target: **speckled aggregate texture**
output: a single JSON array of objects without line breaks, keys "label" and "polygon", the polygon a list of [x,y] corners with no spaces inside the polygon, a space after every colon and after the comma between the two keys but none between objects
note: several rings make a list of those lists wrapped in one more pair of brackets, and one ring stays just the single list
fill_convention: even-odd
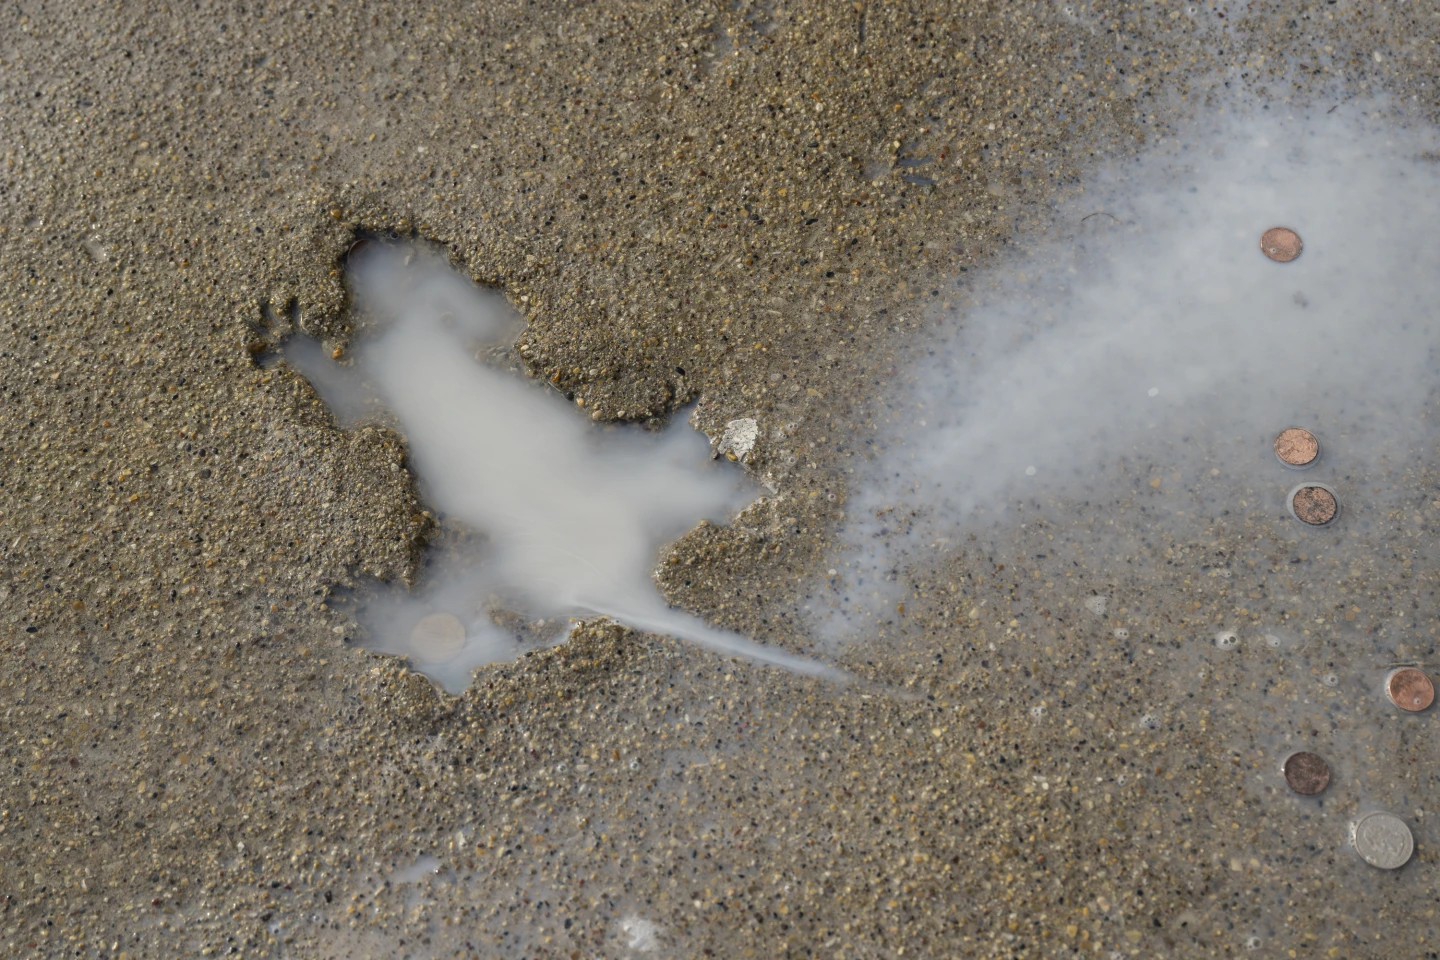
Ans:
[{"label": "speckled aggregate texture", "polygon": [[[194,6],[23,4],[0,10],[0,553],[0,953],[7,957],[1294,956],[1435,956],[1437,940],[1434,719],[1330,712],[1326,736],[1358,745],[1336,758],[1332,806],[1290,796],[1268,760],[1284,739],[1253,712],[1287,691],[1278,651],[1205,659],[1203,676],[1156,664],[1153,638],[1224,618],[1246,623],[1245,554],[1221,531],[1158,547],[1163,564],[1096,557],[1085,583],[1110,582],[1103,614],[1057,607],[1080,593],[1024,544],[1014,560],[963,555],[916,588],[904,628],[841,659],[859,680],[841,688],[596,622],[558,649],[483,671],[463,698],[447,698],[399,663],[352,648],[354,624],[330,602],[365,577],[421,577],[429,518],[393,432],[340,430],[303,380],[268,357],[296,324],[342,348],[348,328],[341,262],[358,232],[392,231],[440,242],[480,281],[502,286],[527,319],[520,360],[597,419],[651,420],[699,398],[698,425],[718,441],[733,420],[757,419],[763,435],[742,461],[777,492],[729,527],[702,526],[662,559],[660,580],[672,602],[771,644],[803,645],[790,611],[819,569],[844,501],[847,448],[873,428],[865,405],[970,272],[1045,219],[1097,158],[1130,155],[1226,82],[1263,99],[1384,91],[1435,115],[1438,22],[1422,4],[1321,3],[523,3]],[[1414,596],[1435,596],[1434,507],[1425,503],[1387,570],[1296,565],[1334,592],[1333,622],[1361,632],[1381,619],[1397,576]],[[1343,843],[1347,811],[1382,799],[1416,830],[1416,859],[1396,875],[1365,869]],[[1421,609],[1397,657],[1435,657],[1436,613]],[[438,873],[400,878],[422,854],[439,859]]]}]

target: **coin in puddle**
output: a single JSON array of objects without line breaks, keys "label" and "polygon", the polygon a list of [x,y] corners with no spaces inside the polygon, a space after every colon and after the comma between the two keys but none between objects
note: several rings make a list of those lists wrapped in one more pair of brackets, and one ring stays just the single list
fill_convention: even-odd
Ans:
[{"label": "coin in puddle", "polygon": [[1274,440],[1274,450],[1278,459],[1287,466],[1295,468],[1303,468],[1313,465],[1319,456],[1319,444],[1314,434],[1307,430],[1297,427],[1291,427],[1282,431]]},{"label": "coin in puddle", "polygon": [[457,617],[448,613],[433,613],[420,619],[412,629],[410,637],[411,649],[416,658],[427,662],[438,663],[452,659],[463,649],[466,639],[465,627]]},{"label": "coin in puddle", "polygon": [[1323,484],[1308,484],[1297,487],[1290,493],[1289,504],[1292,515],[1303,522],[1312,525],[1325,525],[1333,521],[1339,512],[1338,499],[1333,490]]},{"label": "coin in puddle", "polygon": [[1316,753],[1301,751],[1290,755],[1283,763],[1282,770],[1285,780],[1292,790],[1303,796],[1316,796],[1325,790],[1330,780],[1330,769],[1327,762]]},{"label": "coin in puddle", "polygon": [[1298,233],[1292,229],[1285,227],[1274,227],[1264,232],[1261,239],[1261,251],[1272,261],[1287,263],[1296,259],[1303,251],[1303,243]]},{"label": "coin in puddle", "polygon": [[1388,675],[1386,682],[1386,693],[1397,707],[1410,712],[1420,712],[1425,710],[1433,703],[1435,694],[1434,685],[1429,676],[1419,669],[1407,667],[1395,670]]},{"label": "coin in puddle", "polygon": [[1352,842],[1357,852],[1368,864],[1383,869],[1396,869],[1408,862],[1414,852],[1414,839],[1408,827],[1398,816],[1384,812],[1372,812],[1361,817],[1352,827]]}]

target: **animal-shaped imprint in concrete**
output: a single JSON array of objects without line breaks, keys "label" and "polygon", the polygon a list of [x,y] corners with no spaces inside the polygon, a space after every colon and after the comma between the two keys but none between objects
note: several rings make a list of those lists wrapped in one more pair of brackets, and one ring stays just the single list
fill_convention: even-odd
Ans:
[{"label": "animal-shaped imprint in concrete", "polygon": [[755,498],[756,488],[735,465],[711,459],[706,439],[680,419],[658,433],[631,426],[598,426],[551,388],[476,359],[479,352],[509,344],[522,324],[499,292],[482,290],[452,269],[440,254],[416,245],[371,241],[349,258],[349,278],[354,300],[364,319],[345,366],[332,362],[320,342],[299,336],[286,345],[286,360],[310,380],[342,421],[363,419],[383,407],[406,438],[422,496],[448,528],[476,546],[449,550],[418,592],[378,589],[360,610],[376,648],[401,655],[453,693],[465,688],[476,665],[517,657],[526,634],[541,642],[562,638],[572,616],[600,613],[635,629],[677,636],[715,650],[809,674],[839,674],[819,663],[758,643],[667,606],[650,577],[662,547],[703,519],[723,523]]}]

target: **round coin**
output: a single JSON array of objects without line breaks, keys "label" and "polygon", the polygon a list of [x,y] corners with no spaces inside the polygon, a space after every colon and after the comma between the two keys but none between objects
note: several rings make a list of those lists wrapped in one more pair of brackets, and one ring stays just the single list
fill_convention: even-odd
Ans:
[{"label": "round coin", "polygon": [[1285,780],[1292,790],[1303,796],[1315,796],[1324,791],[1330,782],[1330,769],[1326,761],[1315,753],[1301,751],[1291,755],[1283,762],[1282,769]]},{"label": "round coin", "polygon": [[1430,677],[1419,669],[1407,667],[1395,670],[1386,678],[1386,693],[1397,707],[1410,712],[1420,712],[1425,710],[1433,703],[1435,695],[1434,685]]},{"label": "round coin", "polygon": [[1260,245],[1263,253],[1271,260],[1282,263],[1287,263],[1296,259],[1303,251],[1303,243],[1299,235],[1292,229],[1284,227],[1275,227],[1266,231],[1262,236]]},{"label": "round coin", "polygon": [[1319,444],[1314,434],[1307,430],[1297,427],[1291,427],[1282,431],[1274,440],[1274,450],[1277,457],[1286,466],[1300,468],[1311,466],[1319,457]]},{"label": "round coin", "polygon": [[1290,492],[1289,504],[1292,515],[1303,522],[1312,525],[1326,525],[1335,519],[1339,511],[1338,499],[1332,489],[1320,484],[1300,485]]},{"label": "round coin", "polygon": [[417,659],[432,663],[441,663],[452,659],[463,649],[466,639],[466,629],[457,617],[448,613],[434,613],[421,618],[412,629],[410,637],[411,649]]},{"label": "round coin", "polygon": [[1408,862],[1414,852],[1414,841],[1410,830],[1404,821],[1392,814],[1384,812],[1372,812],[1361,817],[1352,827],[1352,841],[1357,852],[1368,864],[1383,869],[1396,869]]}]

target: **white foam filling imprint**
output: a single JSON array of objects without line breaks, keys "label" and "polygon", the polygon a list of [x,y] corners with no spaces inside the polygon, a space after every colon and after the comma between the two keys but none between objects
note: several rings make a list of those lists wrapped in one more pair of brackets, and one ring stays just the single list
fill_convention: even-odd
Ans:
[{"label": "white foam filling imprint", "polygon": [[679,417],[662,432],[594,424],[552,389],[482,362],[477,352],[510,342],[521,321],[498,292],[482,290],[454,271],[439,254],[416,245],[370,242],[349,259],[349,280],[356,305],[365,319],[346,366],[333,363],[319,342],[299,336],[286,345],[286,360],[310,380],[341,420],[354,422],[383,405],[403,433],[424,500],[467,545],[447,552],[415,592],[378,588],[359,610],[375,648],[402,655],[452,693],[465,689],[476,665],[515,658],[530,643],[562,640],[572,616],[603,614],[636,629],[676,636],[709,648],[809,674],[836,675],[830,667],[763,645],[667,606],[650,577],[661,548],[704,518],[721,524],[754,499],[757,491],[737,467],[710,459],[707,440]]}]

